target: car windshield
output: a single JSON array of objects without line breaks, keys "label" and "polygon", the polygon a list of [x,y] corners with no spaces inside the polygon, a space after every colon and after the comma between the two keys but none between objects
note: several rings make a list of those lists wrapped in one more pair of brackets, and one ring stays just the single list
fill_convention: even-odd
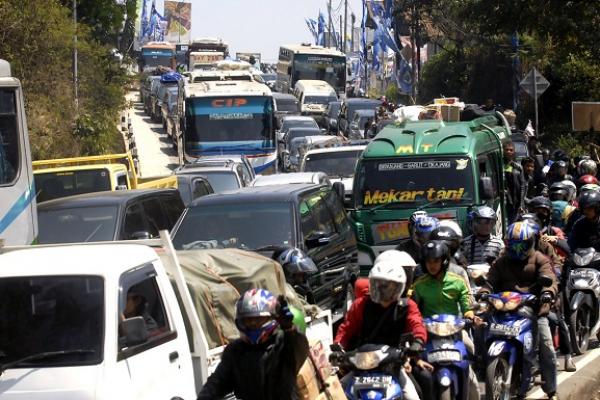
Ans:
[{"label": "car windshield", "polygon": [[83,170],[40,173],[34,174],[34,180],[37,193],[37,201],[41,202],[58,198],[80,194],[111,190],[110,174],[108,170],[104,169],[94,169],[90,170]]},{"label": "car windshield", "polygon": [[281,131],[286,132],[293,128],[307,127],[317,129],[319,129],[318,125],[313,118],[308,118],[306,119],[284,119],[282,123]]},{"label": "car windshield", "polygon": [[264,74],[263,72],[262,77],[265,82],[271,82],[276,81],[277,77],[277,75],[275,74]]},{"label": "car windshield", "polygon": [[310,104],[327,105],[332,101],[336,100],[337,99],[333,96],[305,96],[304,99],[304,103],[306,104]]},{"label": "car windshield", "polygon": [[226,191],[235,190],[240,187],[236,176],[234,172],[230,171],[201,171],[202,175],[206,177],[213,189],[215,193],[218,193]]},{"label": "car windshield", "polygon": [[288,139],[290,142],[294,139],[303,137],[320,135],[322,134],[320,130],[316,129],[300,129],[294,128],[296,129],[291,129],[288,134]]},{"label": "car windshield", "polygon": [[88,242],[95,241],[109,241],[114,240],[116,229],[116,223],[118,216],[118,206],[89,206],[87,207],[80,207],[56,209],[46,209],[42,208],[38,209],[38,218],[39,232],[38,241],[42,244]]},{"label": "car windshield", "polygon": [[362,102],[355,102],[357,103],[352,102],[348,104],[347,110],[347,114],[351,119],[357,109],[358,110],[374,110],[380,105],[380,101],[374,102],[375,101],[364,102],[360,101]]},{"label": "car windshield", "polygon": [[328,116],[331,118],[337,118],[338,115],[341,107],[341,103],[337,102],[331,102],[330,104],[329,102],[328,112]]},{"label": "car windshield", "polygon": [[[90,365],[99,363],[103,360],[104,314],[104,280],[98,276],[28,276],[0,278],[0,345],[0,365],[15,362],[26,357],[37,355],[37,358],[17,363],[12,368],[36,368],[56,366]],[[62,352],[66,353],[43,356],[45,352]],[[43,265],[43,260],[38,261]]]},{"label": "car windshield", "polygon": [[414,208],[435,201],[442,201],[454,204],[463,204],[472,202],[474,198],[474,187],[471,162],[468,158],[449,158],[445,157],[425,158],[403,158],[398,158],[371,160],[363,160],[357,169],[354,185],[356,208],[368,208],[391,203],[399,203],[396,207]]},{"label": "car windshield", "polygon": [[291,99],[277,99],[276,101],[277,107],[277,111],[282,112],[293,112],[297,113],[299,111],[298,100],[294,98],[289,98]]},{"label": "car windshield", "polygon": [[305,159],[304,171],[311,172],[323,172],[330,177],[350,177],[354,175],[355,167],[358,159],[364,150],[361,149],[359,150],[334,152],[318,153],[307,155]]},{"label": "car windshield", "polygon": [[174,235],[173,242],[176,249],[185,249],[204,246],[212,240],[217,247],[231,247],[252,249],[272,245],[288,246],[292,245],[292,217],[291,203],[257,201],[232,204],[207,205],[201,204],[190,208],[183,218],[179,227]]}]

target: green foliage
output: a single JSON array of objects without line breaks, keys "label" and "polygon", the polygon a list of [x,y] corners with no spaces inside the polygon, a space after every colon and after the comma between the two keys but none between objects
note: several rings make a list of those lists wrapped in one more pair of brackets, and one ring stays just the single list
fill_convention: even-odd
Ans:
[{"label": "green foliage", "polygon": [[[115,28],[109,21],[112,17],[101,13],[94,21],[94,28],[82,23],[77,25],[79,81],[79,108],[75,107],[72,67],[75,29],[71,16],[70,3],[57,0],[45,0],[42,8],[39,0],[0,0],[0,56],[9,61],[14,75],[22,81],[33,159],[42,159],[106,153],[122,149],[123,141],[117,127],[118,112],[124,107],[124,93],[125,73],[109,54],[111,47],[98,41],[96,35],[103,23],[109,23],[108,30]],[[96,4],[100,11],[102,3],[110,8],[116,2],[107,0]]]},{"label": "green foliage", "polygon": [[387,100],[394,103],[398,103],[400,98],[399,92],[397,87],[396,85],[392,83],[393,84],[389,84],[386,90],[385,95]]}]

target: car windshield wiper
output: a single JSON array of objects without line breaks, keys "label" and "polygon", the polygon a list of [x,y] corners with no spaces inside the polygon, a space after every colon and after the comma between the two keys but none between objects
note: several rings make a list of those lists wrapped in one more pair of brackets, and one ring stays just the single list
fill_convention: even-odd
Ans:
[{"label": "car windshield wiper", "polygon": [[252,251],[256,252],[267,251],[276,251],[281,249],[285,247],[286,246],[278,245],[267,245],[252,249]]},{"label": "car windshield wiper", "polygon": [[437,199],[416,208],[418,211],[423,210],[437,204],[441,204],[444,208],[446,204],[443,199]]},{"label": "car windshield wiper", "polygon": [[372,208],[368,209],[369,212],[372,213],[378,210],[386,208],[392,205],[396,205],[401,204],[405,205],[408,204],[412,204],[416,202],[414,201],[392,201],[394,202],[390,202],[378,205]]},{"label": "car windshield wiper", "polygon": [[6,370],[16,366],[25,362],[44,359],[59,356],[73,354],[82,354],[95,353],[95,350],[89,349],[75,349],[73,350],[65,350],[48,352],[44,352],[30,355],[16,360],[8,363],[0,364],[0,376]]}]

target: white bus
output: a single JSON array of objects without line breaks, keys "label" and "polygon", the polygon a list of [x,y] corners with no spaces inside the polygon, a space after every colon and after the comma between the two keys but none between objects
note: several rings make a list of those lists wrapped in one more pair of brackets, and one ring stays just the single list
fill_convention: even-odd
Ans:
[{"label": "white bus", "polygon": [[4,60],[0,60],[0,240],[7,245],[17,245],[32,244],[37,237],[37,218],[34,183],[32,169],[32,162],[24,107],[22,87],[18,79],[11,76],[10,64]]},{"label": "white bus", "polygon": [[191,83],[186,86],[182,106],[185,110],[184,129],[178,148],[181,149],[180,160],[190,163],[202,155],[223,155],[227,154],[244,155],[248,158],[257,173],[267,174],[276,172],[277,147],[275,133],[274,103],[272,93],[266,85],[255,81],[209,81],[197,83]]},{"label": "white bus", "polygon": [[337,50],[319,46],[303,45],[285,45],[280,48],[277,69],[277,80],[276,87],[277,91],[284,93],[288,93],[292,91],[295,85],[298,80],[319,80],[327,82],[335,89],[337,93],[344,93],[346,80],[346,58],[345,54]]}]

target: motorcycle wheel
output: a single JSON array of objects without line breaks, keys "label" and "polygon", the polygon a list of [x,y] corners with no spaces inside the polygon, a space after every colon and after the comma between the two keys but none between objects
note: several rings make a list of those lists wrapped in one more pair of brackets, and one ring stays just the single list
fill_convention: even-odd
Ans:
[{"label": "motorcycle wheel", "polygon": [[451,392],[451,387],[445,387],[441,392],[439,398],[441,400],[453,400],[452,391]]},{"label": "motorcycle wheel", "polygon": [[585,353],[589,345],[590,327],[591,312],[587,306],[582,306],[570,314],[569,321],[569,328],[573,349],[578,356]]},{"label": "motorcycle wheel", "polygon": [[509,370],[509,365],[507,359],[504,357],[497,357],[486,367],[485,388],[485,396],[486,400],[510,400],[510,384],[511,378],[508,374]]}]

